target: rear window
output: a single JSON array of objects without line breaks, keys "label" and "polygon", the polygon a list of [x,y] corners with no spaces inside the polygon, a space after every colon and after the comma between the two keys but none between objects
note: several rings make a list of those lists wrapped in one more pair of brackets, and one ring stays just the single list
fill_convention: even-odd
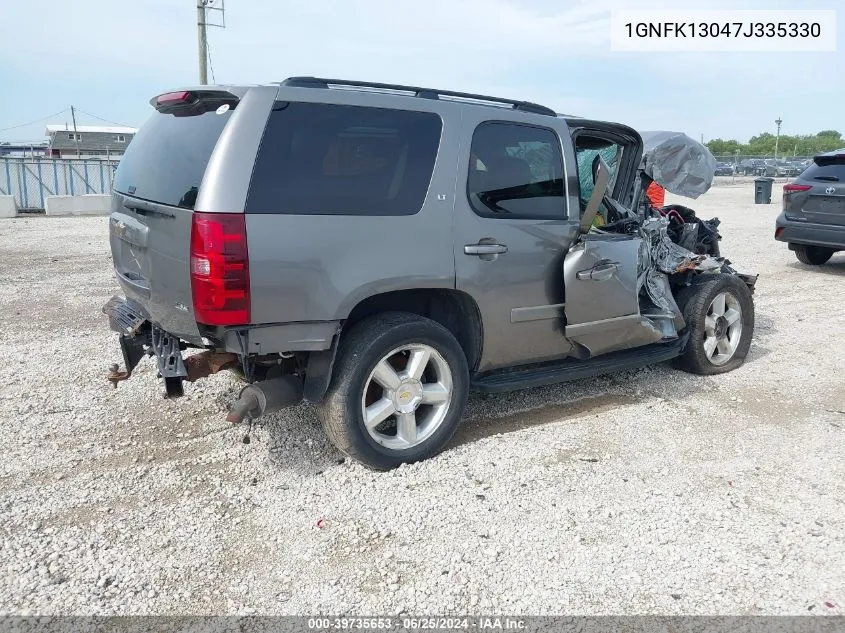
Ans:
[{"label": "rear window", "polygon": [[443,126],[440,117],[434,113],[327,104],[292,102],[276,105],[267,124],[254,170],[246,207],[247,213],[268,213],[334,215],[413,215],[421,209],[431,180]]},{"label": "rear window", "polygon": [[845,182],[845,159],[837,157],[833,158],[818,158],[801,174],[800,178],[804,180],[814,180],[836,182]]},{"label": "rear window", "polygon": [[199,115],[178,117],[170,114],[156,112],[141,128],[129,144],[117,170],[113,188],[119,192],[155,202],[190,209],[194,208],[198,191],[211,154],[222,131],[230,117],[233,110],[229,109],[220,115],[213,111]]}]

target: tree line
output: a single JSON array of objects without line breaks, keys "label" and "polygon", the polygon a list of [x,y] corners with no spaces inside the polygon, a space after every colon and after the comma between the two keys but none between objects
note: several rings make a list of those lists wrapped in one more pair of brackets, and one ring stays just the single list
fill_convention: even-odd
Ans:
[{"label": "tree line", "polygon": [[[833,130],[825,130],[813,135],[781,135],[777,141],[777,155],[782,156],[811,156],[845,147],[845,140],[840,132]],[[706,144],[713,154],[719,156],[731,155],[756,156],[771,156],[775,155],[776,135],[767,132],[752,137],[747,143],[741,143],[735,140],[724,140],[720,138],[710,140]]]}]

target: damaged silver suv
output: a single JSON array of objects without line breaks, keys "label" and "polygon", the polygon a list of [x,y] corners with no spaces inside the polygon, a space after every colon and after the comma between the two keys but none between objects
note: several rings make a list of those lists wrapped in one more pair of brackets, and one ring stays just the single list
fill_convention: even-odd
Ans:
[{"label": "damaged silver suv", "polygon": [[306,400],[313,403],[327,435],[340,450],[371,467],[384,469],[429,457],[444,447],[458,427],[469,391],[495,392],[550,384],[673,359],[687,371],[713,375],[739,367],[748,352],[754,326],[753,275],[739,274],[718,252],[716,221],[703,222],[687,207],[652,208],[643,192],[653,180],[675,193],[696,197],[709,188],[716,162],[706,149],[681,134],[657,134],[645,149],[642,136],[627,126],[566,116],[534,103],[414,87],[301,77],[266,86],[204,86],[167,93],[150,100],[155,111],[128,148],[115,177],[110,233],[114,269],[126,298],[115,297],[103,308],[119,337],[126,368],[112,367],[111,381],[126,380],[144,355],[154,356],[169,397],[182,395],[183,385],[226,368],[248,382],[232,405],[227,419],[238,423]]}]

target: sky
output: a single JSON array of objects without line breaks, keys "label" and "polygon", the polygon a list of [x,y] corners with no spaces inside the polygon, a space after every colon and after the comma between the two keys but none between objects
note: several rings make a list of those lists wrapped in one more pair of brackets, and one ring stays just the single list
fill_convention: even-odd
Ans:
[{"label": "sky", "polygon": [[[845,9],[837,17],[837,53],[643,53],[610,51],[610,17],[613,10],[686,9],[837,9],[841,0],[350,0],[225,0],[225,29],[209,28],[211,67],[217,83],[267,83],[300,74],[418,85],[535,101],[564,113],[621,122],[640,130],[671,129],[698,138],[735,138],[741,141],[763,131],[775,132],[774,119],[783,119],[781,134],[813,133],[825,129],[845,130]],[[148,101],[153,95],[198,82],[195,0],[0,0],[0,141],[42,141],[46,123],[70,123],[70,105],[76,106],[78,125],[117,124],[139,127],[152,112]]]}]

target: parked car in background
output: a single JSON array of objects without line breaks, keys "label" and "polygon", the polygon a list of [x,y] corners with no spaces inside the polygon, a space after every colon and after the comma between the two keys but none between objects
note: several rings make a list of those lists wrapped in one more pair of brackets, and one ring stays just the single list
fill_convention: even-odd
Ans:
[{"label": "parked car in background", "polygon": [[774,177],[779,175],[777,163],[774,159],[750,158],[740,161],[738,168],[738,173],[745,176],[763,176]]},{"label": "parked car in background", "polygon": [[774,159],[764,159],[761,167],[756,175],[758,176],[775,177],[779,175],[778,168],[778,162]]},{"label": "parked car in background", "polygon": [[776,171],[775,175],[779,177],[793,177],[799,175],[804,169],[792,162],[785,160],[773,161],[772,165]]},{"label": "parked car in background", "polygon": [[[768,167],[764,159],[745,159],[740,162],[740,171],[743,176],[756,176],[769,175],[765,173],[767,171]],[[771,171],[775,172],[772,168]]]},{"label": "parked car in background", "polygon": [[715,173],[716,176],[732,176],[735,172],[733,164],[725,162],[717,162]]},{"label": "parked car in background", "polygon": [[816,156],[811,164],[795,181],[784,186],[783,197],[783,211],[776,221],[775,240],[786,242],[802,264],[821,265],[827,262],[836,251],[845,250],[845,148],[839,150]]},{"label": "parked car in background", "polygon": [[796,176],[801,174],[805,170],[808,165],[805,165],[798,161],[792,160],[787,160],[786,162],[789,167],[791,172],[786,175],[791,176]]}]

